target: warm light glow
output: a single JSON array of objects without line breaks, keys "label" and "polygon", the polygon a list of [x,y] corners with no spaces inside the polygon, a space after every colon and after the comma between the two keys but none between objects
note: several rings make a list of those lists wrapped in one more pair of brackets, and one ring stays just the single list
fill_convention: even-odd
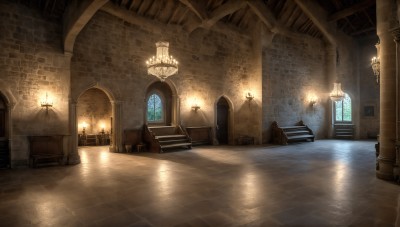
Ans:
[{"label": "warm light glow", "polygon": [[246,96],[245,96],[247,100],[251,101],[252,100],[254,99],[254,94],[252,92],[248,91],[247,93],[246,91]]},{"label": "warm light glow", "polygon": [[53,105],[53,101],[48,97],[48,93],[46,91],[45,98],[44,96],[41,100],[41,104],[40,102],[41,107],[46,108],[47,111],[49,107],[50,109]]},{"label": "warm light glow", "polygon": [[378,57],[373,57],[371,60],[371,66],[373,70],[373,72],[376,77],[376,81],[379,85],[380,68],[380,58]]},{"label": "warm light glow", "polygon": [[198,110],[202,108],[200,107],[204,105],[203,104],[200,98],[199,100],[197,97],[192,97],[194,98],[189,98],[187,102],[189,107],[194,111],[196,112]]},{"label": "warm light glow", "polygon": [[83,129],[84,128],[85,128],[89,125],[85,122],[84,122],[81,124]]},{"label": "warm light glow", "polygon": [[314,94],[309,94],[308,96],[308,100],[311,106],[315,106],[318,101],[318,97]]},{"label": "warm light glow", "polygon": [[334,87],[331,93],[330,92],[330,97],[332,101],[339,101],[344,99],[344,93],[341,89],[341,83],[336,83],[338,82],[334,83]]},{"label": "warm light glow", "polygon": [[173,57],[169,55],[168,49],[169,47],[169,43],[164,41],[161,41],[156,43],[157,50],[156,55],[151,58],[147,61],[146,62],[147,68],[148,66],[148,73],[157,77],[163,82],[166,78],[175,74],[178,72],[178,61],[176,61]]}]

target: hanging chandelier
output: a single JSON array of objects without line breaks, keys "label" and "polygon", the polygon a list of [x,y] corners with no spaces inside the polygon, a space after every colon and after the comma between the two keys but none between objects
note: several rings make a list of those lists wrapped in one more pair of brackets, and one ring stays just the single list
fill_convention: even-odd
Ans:
[{"label": "hanging chandelier", "polygon": [[373,57],[371,60],[371,66],[373,70],[373,72],[376,77],[376,83],[379,84],[380,70],[380,61],[379,57]]},{"label": "hanging chandelier", "polygon": [[334,85],[334,87],[331,93],[330,92],[330,97],[332,101],[339,101],[344,99],[344,93],[341,89],[341,83],[335,82]]},{"label": "hanging chandelier", "polygon": [[178,61],[177,61],[171,56],[168,54],[169,43],[164,41],[160,41],[156,43],[156,49],[157,47],[156,55],[149,59],[146,63],[148,69],[148,73],[157,77],[162,81],[165,81],[166,78],[175,74],[178,72]]}]

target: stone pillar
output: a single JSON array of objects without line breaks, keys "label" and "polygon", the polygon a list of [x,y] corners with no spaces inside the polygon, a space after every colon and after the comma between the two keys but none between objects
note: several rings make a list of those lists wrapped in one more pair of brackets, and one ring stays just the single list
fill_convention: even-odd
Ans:
[{"label": "stone pillar", "polygon": [[122,123],[121,125],[122,117],[122,105],[120,101],[111,101],[112,107],[112,114],[113,118],[112,123],[113,125],[111,142],[110,147],[110,151],[113,152],[123,152],[124,150],[122,144]]},{"label": "stone pillar", "polygon": [[67,161],[68,164],[79,164],[80,162],[80,157],[78,151],[78,142],[77,137],[78,139],[77,117],[76,119],[77,113],[77,106],[76,102],[70,99],[69,102],[69,122],[70,128],[69,126],[70,134],[70,140],[69,138],[70,143],[68,156]]},{"label": "stone pillar", "polygon": [[[65,163],[73,165],[74,164],[78,164],[82,161],[80,161],[80,157],[78,151],[78,144],[77,137],[78,139],[77,119],[76,117],[77,113],[77,109],[75,100],[72,100],[71,97],[69,99],[69,122],[69,128],[68,149],[68,154],[66,158]],[[70,52],[64,52],[66,67],[65,73],[66,73],[70,79],[71,78],[70,67],[73,54]],[[69,78],[69,95],[70,97],[71,95],[71,83]]]},{"label": "stone pillar", "polygon": [[399,110],[400,104],[400,68],[399,70],[400,63],[399,65],[400,57],[400,27],[398,27],[392,30],[392,32],[396,46],[396,145],[395,162],[393,171],[394,179],[399,182],[400,182],[400,108]]},{"label": "stone pillar", "polygon": [[392,25],[394,15],[392,13],[396,6],[394,1],[376,1],[377,13],[377,31],[380,41],[380,119],[379,148],[379,154],[377,162],[377,169],[376,176],[381,179],[389,180],[393,180],[393,168],[395,160],[396,121],[396,59],[395,44],[390,29]]},{"label": "stone pillar", "polygon": [[[336,63],[337,61],[337,48],[335,45],[331,45],[329,44],[326,48],[326,70],[328,85],[328,95],[333,89],[333,85],[335,81],[336,83],[337,77]],[[327,119],[329,119],[328,132],[327,134],[328,138],[333,138],[334,121],[333,116],[333,106],[331,101],[329,99],[328,104]],[[330,99],[329,94],[328,97]]]}]

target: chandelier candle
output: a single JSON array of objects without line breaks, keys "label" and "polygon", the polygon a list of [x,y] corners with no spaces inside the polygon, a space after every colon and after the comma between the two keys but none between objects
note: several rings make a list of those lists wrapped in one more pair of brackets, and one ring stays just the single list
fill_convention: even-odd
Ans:
[{"label": "chandelier candle", "polygon": [[175,74],[178,72],[178,61],[176,61],[173,57],[169,55],[168,49],[169,47],[169,43],[164,41],[161,41],[156,43],[157,50],[156,55],[149,59],[146,63],[148,69],[148,73],[157,77],[162,81],[165,81],[166,78]]}]

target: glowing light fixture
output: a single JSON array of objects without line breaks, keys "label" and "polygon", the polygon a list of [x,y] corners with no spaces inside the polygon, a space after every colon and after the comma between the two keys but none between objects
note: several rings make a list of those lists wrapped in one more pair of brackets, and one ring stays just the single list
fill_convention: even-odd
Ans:
[{"label": "glowing light fixture", "polygon": [[85,135],[85,133],[86,127],[89,125],[85,122],[83,122],[82,125],[82,134]]},{"label": "glowing light fixture", "polygon": [[160,41],[156,43],[157,51],[156,50],[156,55],[149,59],[146,63],[148,69],[148,73],[157,77],[162,81],[165,81],[165,79],[177,73],[178,71],[178,61],[176,61],[173,57],[169,55],[168,49],[169,47],[169,43],[164,41]]},{"label": "glowing light fixture", "polygon": [[380,72],[380,58],[378,57],[373,57],[371,60],[371,66],[373,70],[373,72],[376,77],[376,83],[379,84]]},{"label": "glowing light fixture", "polygon": [[344,99],[344,93],[341,89],[341,83],[335,82],[334,85],[334,87],[331,93],[330,92],[330,97],[332,101],[339,101]]},{"label": "glowing light fixture", "polygon": [[252,92],[247,92],[246,95],[246,99],[250,101],[254,99],[254,94],[250,93]]},{"label": "glowing light fixture", "polygon": [[46,91],[46,95],[45,100],[41,101],[41,106],[42,108],[46,108],[46,111],[53,106],[53,102],[52,101],[48,99],[48,95]]}]

